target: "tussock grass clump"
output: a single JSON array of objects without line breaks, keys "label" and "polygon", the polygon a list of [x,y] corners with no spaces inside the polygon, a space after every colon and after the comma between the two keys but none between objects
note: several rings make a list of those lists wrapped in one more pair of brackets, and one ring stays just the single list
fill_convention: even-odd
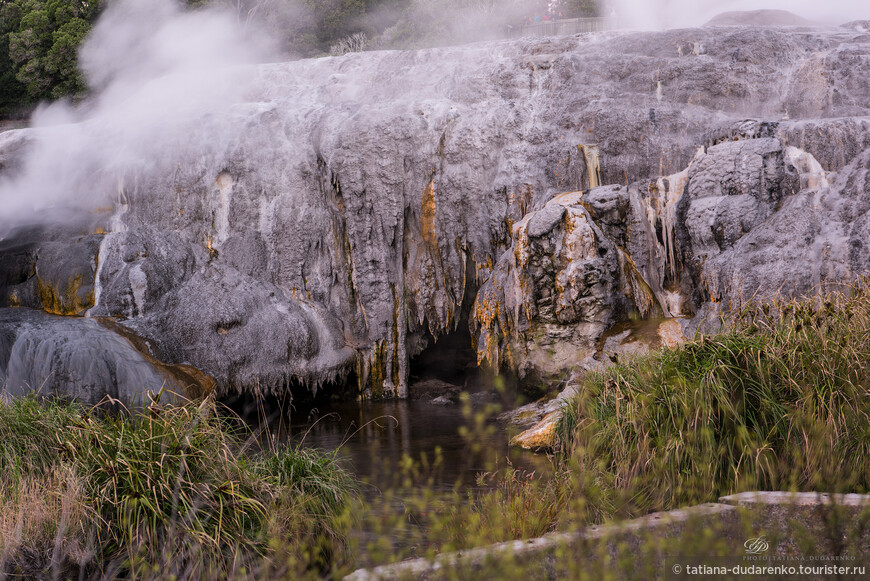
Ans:
[{"label": "tussock grass clump", "polygon": [[76,570],[105,575],[130,574],[136,577],[235,577],[265,574],[264,567],[274,574],[324,570],[344,549],[348,523],[346,510],[355,493],[352,478],[337,465],[335,456],[286,447],[255,454],[244,454],[242,434],[228,419],[217,414],[213,400],[179,406],[153,405],[143,414],[132,417],[30,396],[0,405],[0,524],[0,552],[6,572],[34,575]]},{"label": "tussock grass clump", "polygon": [[616,515],[627,516],[694,503],[707,502],[725,494],[754,489],[841,492],[866,492],[870,487],[870,282],[862,279],[847,293],[749,306],[736,315],[727,333],[702,337],[679,348],[665,350],[613,366],[606,371],[588,376],[575,400],[568,407],[560,426],[564,454],[579,477],[580,492],[594,521]]}]

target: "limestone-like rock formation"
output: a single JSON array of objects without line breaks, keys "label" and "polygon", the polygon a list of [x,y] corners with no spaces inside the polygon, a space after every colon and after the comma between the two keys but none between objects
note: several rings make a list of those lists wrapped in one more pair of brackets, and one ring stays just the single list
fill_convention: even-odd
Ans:
[{"label": "limestone-like rock formation", "polygon": [[38,310],[22,309],[0,309],[0,378],[4,395],[19,396],[33,391],[42,395],[78,400],[88,404],[121,405],[128,409],[141,409],[154,401],[174,401],[205,395],[200,389],[207,381],[198,370],[179,366],[166,366],[145,356],[120,334],[92,319],[54,316]]},{"label": "limestone-like rock formation", "polygon": [[[98,226],[65,239],[71,251],[59,252],[50,239],[6,234],[0,254],[3,305],[112,318],[142,341],[149,355],[168,364],[188,364],[212,376],[220,391],[286,391],[354,378],[362,394],[407,395],[409,360],[441,334],[470,322],[480,360],[512,368],[530,380],[551,378],[593,356],[604,331],[629,317],[704,317],[712,305],[775,292],[801,293],[866,272],[870,174],[870,36],[859,26],[838,29],[726,27],[517,40],[412,52],[378,52],[260,66],[245,102],[198,120],[184,136],[168,138],[152,157],[123,168],[69,175],[71,191],[97,191],[107,209]],[[40,136],[31,130],[0,137],[0,164],[13,177]]]}]

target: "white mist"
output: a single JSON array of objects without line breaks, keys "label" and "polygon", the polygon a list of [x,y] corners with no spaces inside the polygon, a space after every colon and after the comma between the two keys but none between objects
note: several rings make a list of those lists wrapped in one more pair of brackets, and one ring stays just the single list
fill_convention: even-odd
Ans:
[{"label": "white mist", "polygon": [[82,48],[79,61],[93,91],[89,100],[74,107],[64,101],[40,107],[32,116],[35,140],[15,177],[0,180],[0,218],[9,218],[57,205],[93,208],[105,202],[91,186],[105,175],[122,175],[128,169],[147,162],[154,154],[183,139],[197,119],[243,100],[255,70],[248,65],[265,59],[269,48],[263,41],[255,42],[251,39],[265,37],[239,25],[236,14],[217,10],[183,11],[174,0],[116,0],[105,10]]}]

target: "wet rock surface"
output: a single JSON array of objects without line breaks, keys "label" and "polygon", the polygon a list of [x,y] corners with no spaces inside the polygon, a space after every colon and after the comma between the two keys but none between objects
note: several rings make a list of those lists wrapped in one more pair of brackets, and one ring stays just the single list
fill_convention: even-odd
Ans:
[{"label": "wet rock surface", "polygon": [[[172,140],[153,158],[119,172],[82,176],[89,190],[101,192],[109,212],[101,226],[64,237],[69,253],[52,246],[56,238],[5,231],[0,256],[3,304],[20,304],[57,312],[111,317],[147,342],[155,357],[169,364],[188,364],[214,377],[219,392],[305,391],[353,376],[362,395],[408,395],[409,362],[425,338],[442,336],[469,315],[478,357],[497,367],[510,367],[532,382],[550,381],[584,365],[607,329],[632,317],[695,317],[718,305],[778,292],[800,294],[867,272],[870,142],[870,41],[859,25],[837,29],[741,26],[519,40],[413,52],[376,52],[261,66],[246,102],[200,120],[184,139]],[[0,165],[13,176],[36,132],[1,134]],[[52,293],[39,292],[39,280],[49,281]]]},{"label": "wet rock surface", "polygon": [[0,243],[0,307],[25,307],[39,309],[58,315],[81,315],[95,303],[97,257],[106,224],[106,216],[73,209],[56,209],[37,216],[28,216],[4,233]]},{"label": "wet rock surface", "polygon": [[100,304],[91,311],[91,315],[121,318],[129,329],[147,340],[158,360],[174,364],[190,363],[208,372],[222,386],[230,386],[256,394],[289,390],[291,380],[315,388],[335,378],[354,361],[354,352],[345,345],[339,321],[314,302],[293,296],[277,285],[256,279],[226,264],[213,260],[207,249],[188,244],[171,232],[163,236],[146,227],[107,236],[102,248],[101,280],[108,282],[102,287]]},{"label": "wet rock surface", "polygon": [[134,348],[127,340],[91,319],[54,316],[40,311],[22,308],[18,309],[0,309],[0,382],[3,386],[0,392],[6,396],[19,396],[30,392],[78,400],[88,404],[119,403],[129,409],[142,408],[150,403],[149,393],[156,397],[162,391],[161,399],[165,401],[191,395],[184,381],[163,369]]}]

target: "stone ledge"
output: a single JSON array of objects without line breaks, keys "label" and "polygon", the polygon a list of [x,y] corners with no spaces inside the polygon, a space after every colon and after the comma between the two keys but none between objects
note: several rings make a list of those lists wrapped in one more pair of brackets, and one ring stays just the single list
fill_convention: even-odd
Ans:
[{"label": "stone ledge", "polygon": [[[442,554],[432,559],[421,558],[368,569],[360,569],[345,577],[345,581],[369,581],[389,579],[431,579],[454,578],[461,572],[485,574],[487,565],[508,562],[538,569],[548,575],[554,567],[554,560],[568,554],[594,560],[595,554],[587,554],[589,541],[602,541],[610,553],[620,548],[639,551],[644,540],[640,533],[652,533],[658,539],[673,539],[693,530],[692,526],[719,528],[723,533],[719,536],[738,542],[735,546],[742,547],[744,530],[741,524],[745,511],[753,507],[763,508],[753,518],[753,525],[761,529],[780,530],[783,525],[782,516],[801,516],[798,522],[811,529],[823,525],[824,513],[811,513],[808,521],[806,508],[842,505],[851,508],[870,508],[870,495],[846,494],[770,492],[747,492],[719,498],[719,503],[710,503],[653,514],[620,523],[588,527],[579,532],[569,533],[553,533],[534,539],[505,542],[479,548]],[[786,542],[784,546],[788,551],[792,544]],[[869,537],[864,544],[870,543]]]},{"label": "stone ledge", "polygon": [[803,506],[836,505],[847,507],[870,507],[870,495],[852,494],[837,494],[809,492],[758,491],[760,492],[746,492],[719,498],[719,503],[734,506],[771,505],[794,505]]}]

